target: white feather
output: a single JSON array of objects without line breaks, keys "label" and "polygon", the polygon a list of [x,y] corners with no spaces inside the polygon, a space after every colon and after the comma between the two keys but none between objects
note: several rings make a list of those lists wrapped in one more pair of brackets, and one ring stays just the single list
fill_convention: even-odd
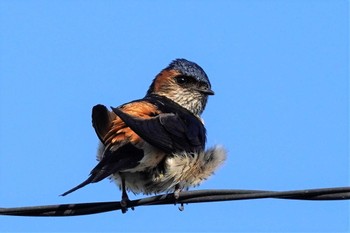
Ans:
[{"label": "white feather", "polygon": [[[141,172],[139,169],[123,172],[123,176],[125,177],[126,185],[127,189],[135,193],[141,193],[148,194],[174,191],[176,187],[180,187],[180,189],[186,189],[200,185],[205,180],[209,178],[223,163],[226,160],[227,152],[223,146],[215,146],[205,151],[197,153],[188,153],[186,152],[174,154],[167,157],[164,162],[164,170],[159,168],[159,166]],[[111,177],[120,187],[121,183],[121,178],[118,172]]]}]

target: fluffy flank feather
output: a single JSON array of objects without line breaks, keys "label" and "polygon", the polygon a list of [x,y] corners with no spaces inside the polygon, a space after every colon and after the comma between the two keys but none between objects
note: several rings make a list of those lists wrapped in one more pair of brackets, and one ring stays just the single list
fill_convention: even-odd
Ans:
[{"label": "fluffy flank feather", "polygon": [[164,179],[168,179],[173,180],[174,183],[178,183],[182,188],[187,189],[191,187],[197,186],[212,175],[223,163],[226,159],[227,155],[227,152],[224,147],[220,146],[215,146],[205,151],[198,153],[193,154],[189,154],[185,152],[176,155],[172,158],[167,161],[168,169],[167,173],[165,175]]}]

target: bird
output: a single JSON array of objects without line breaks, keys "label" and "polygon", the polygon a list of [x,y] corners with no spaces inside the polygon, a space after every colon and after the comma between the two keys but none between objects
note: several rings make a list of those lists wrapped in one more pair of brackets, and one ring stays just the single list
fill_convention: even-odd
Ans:
[{"label": "bird", "polygon": [[173,192],[175,199],[178,199],[181,191],[197,186],[210,177],[226,160],[227,152],[223,146],[217,145],[206,150],[206,129],[201,115],[205,109],[209,96],[214,95],[208,76],[199,65],[183,58],[178,58],[173,61],[156,75],[143,98],[123,104],[118,107],[111,107],[110,111],[106,106],[99,104],[92,108],[92,125],[100,141],[97,156],[98,164],[92,169],[88,178],[80,184],[61,195],[67,195],[89,184],[98,182],[108,177],[115,181],[122,192],[121,204],[123,214],[128,210],[127,206],[130,201],[127,192],[130,191],[136,194],[142,193],[146,195]]}]

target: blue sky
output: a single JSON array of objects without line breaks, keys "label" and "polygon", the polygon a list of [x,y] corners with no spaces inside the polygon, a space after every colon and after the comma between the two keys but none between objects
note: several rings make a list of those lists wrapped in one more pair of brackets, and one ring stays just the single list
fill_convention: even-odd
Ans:
[{"label": "blue sky", "polygon": [[[197,62],[207,72],[216,95],[211,96],[204,116],[208,132],[208,145],[223,144],[229,151],[228,159],[224,166],[198,189],[242,189],[287,190],[344,186],[349,185],[349,2],[340,0],[289,0],[183,1],[2,1],[0,6],[0,207],[8,207],[120,200],[120,191],[107,180],[86,187],[66,197],[57,196],[82,181],[96,164],[95,157],[98,140],[91,125],[91,108],[96,104],[117,106],[125,102],[143,97],[153,77],[173,59],[184,58]],[[133,232],[321,232],[345,232],[349,230],[349,201],[311,202],[312,201],[262,200],[198,204],[187,205],[182,213],[174,206],[140,207],[123,215],[119,212],[77,217],[58,218],[0,217],[0,232],[91,232],[110,231]],[[143,197],[130,195],[132,199]]]}]

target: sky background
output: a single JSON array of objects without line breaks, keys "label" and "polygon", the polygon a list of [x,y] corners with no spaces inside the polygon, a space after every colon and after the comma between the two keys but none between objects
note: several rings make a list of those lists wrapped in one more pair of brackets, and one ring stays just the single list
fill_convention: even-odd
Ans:
[{"label": "sky background", "polygon": [[[121,192],[108,179],[86,187],[64,198],[58,195],[84,180],[96,163],[95,158],[98,140],[91,125],[91,107],[100,103],[109,106],[115,106],[144,96],[154,76],[175,58],[185,58],[200,64],[208,75],[216,95],[210,97],[204,116],[208,133],[207,145],[222,144],[228,149],[229,155],[225,164],[217,173],[197,189],[236,189],[289,190],[349,186],[349,2],[340,0],[294,0],[178,1],[32,1],[0,0],[0,207],[16,207],[55,204],[106,201],[120,201]],[[349,201],[294,201],[267,199],[197,204],[187,205],[182,213],[174,206],[140,207],[123,215],[118,211],[79,217],[44,218],[0,216],[0,232],[183,232],[349,232]],[[129,194],[131,199],[143,197]]]}]

